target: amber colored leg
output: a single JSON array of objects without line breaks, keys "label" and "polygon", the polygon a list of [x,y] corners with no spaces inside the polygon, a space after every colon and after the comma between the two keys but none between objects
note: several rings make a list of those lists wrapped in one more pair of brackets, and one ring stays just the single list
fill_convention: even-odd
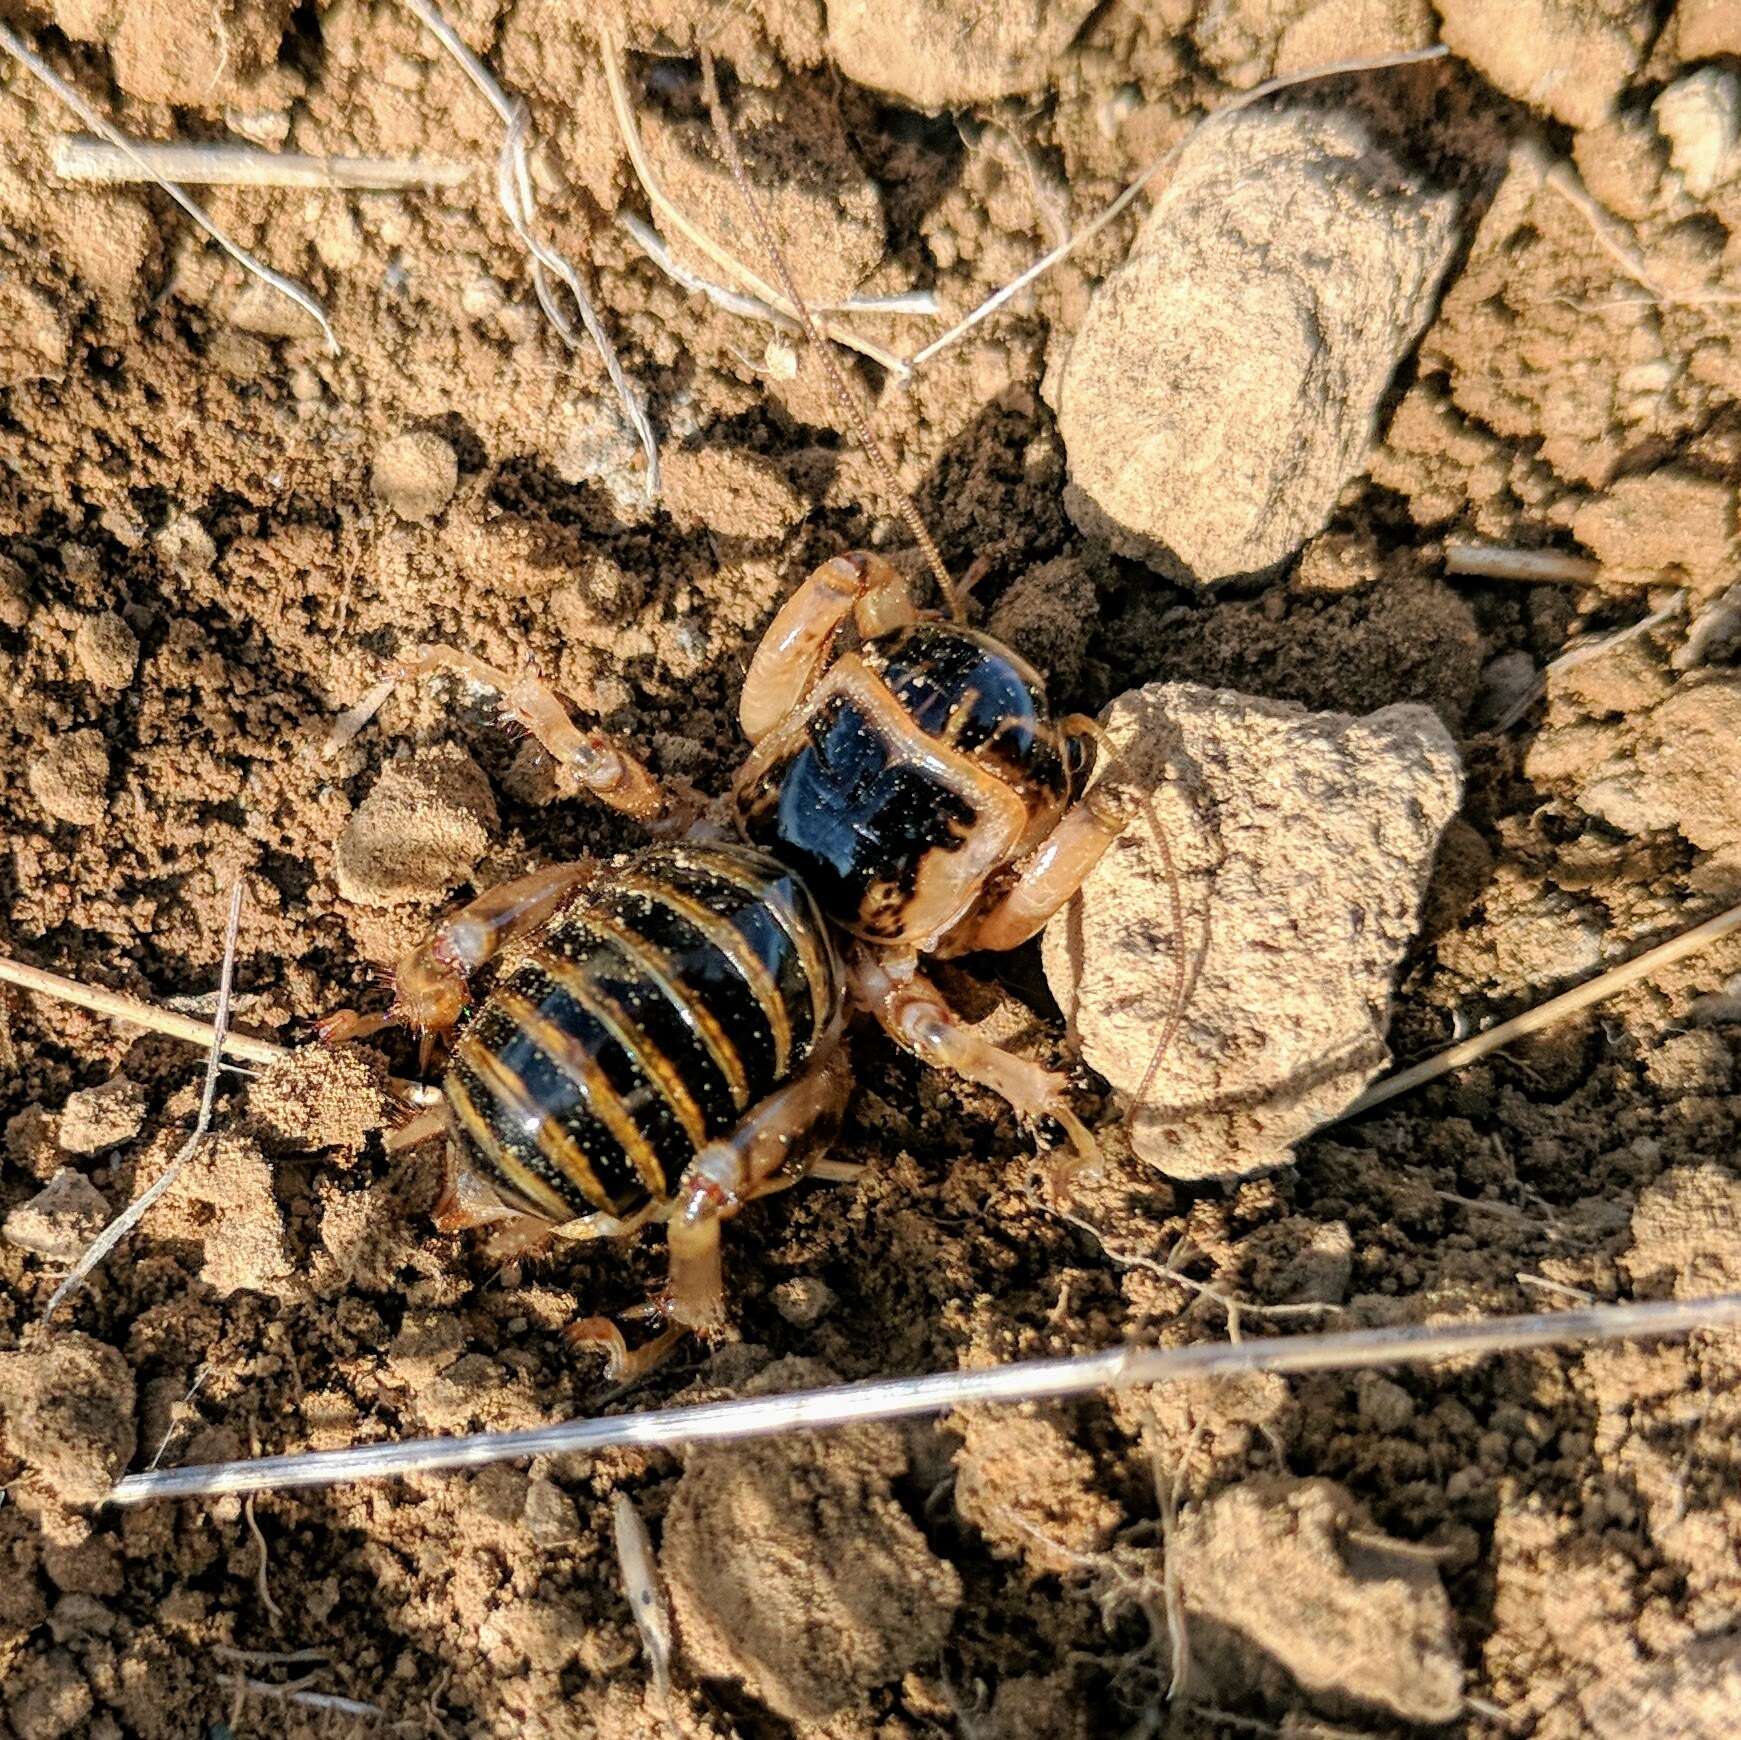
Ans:
[{"label": "amber colored leg", "polygon": [[515,677],[459,649],[435,644],[391,673],[397,681],[447,670],[499,692],[502,711],[526,729],[556,762],[558,787],[567,795],[585,792],[656,831],[678,831],[690,821],[689,804],[664,788],[646,766],[617,741],[601,731],[577,729],[556,693],[528,670]]},{"label": "amber colored leg", "polygon": [[542,924],[576,888],[596,874],[596,862],[585,860],[551,867],[494,887],[448,916],[426,938],[403,956],[395,969],[395,1002],[385,1015],[360,1016],[349,1010],[339,1010],[318,1023],[319,1036],[328,1043],[342,1043],[401,1023],[429,1036],[452,1030],[465,1009],[469,977],[495,957],[508,942]]},{"label": "amber colored leg", "polygon": [[1068,810],[1041,844],[1016,867],[1013,877],[990,903],[976,910],[943,940],[936,953],[947,957],[974,950],[999,951],[1013,949],[1036,934],[1054,914],[1072,898],[1095,865],[1128,824],[1128,815],[1113,794],[1099,787]]},{"label": "amber colored leg", "polygon": [[882,558],[861,551],[833,557],[815,570],[781,608],[754,653],[740,699],[740,724],[751,742],[759,741],[801,702],[829,662],[836,634],[850,613],[861,635],[867,639],[914,621],[915,614],[905,578]]},{"label": "amber colored leg", "polygon": [[930,1063],[993,1090],[1027,1119],[1049,1118],[1065,1128],[1075,1151],[1077,1165],[1097,1164],[1101,1156],[1093,1137],[1066,1101],[1066,1078],[1004,1051],[967,1030],[911,958],[893,957],[862,947],[854,951],[848,969],[855,999],[901,1044]]}]

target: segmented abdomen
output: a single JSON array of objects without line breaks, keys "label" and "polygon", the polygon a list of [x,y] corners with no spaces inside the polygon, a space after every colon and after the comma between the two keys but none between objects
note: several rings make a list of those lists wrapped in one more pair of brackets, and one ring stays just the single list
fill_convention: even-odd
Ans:
[{"label": "segmented abdomen", "polygon": [[499,981],[457,1045],[444,1087],[454,1126],[476,1167],[542,1214],[560,1220],[594,1211],[624,1214],[671,1193],[698,1147],[733,1130],[745,1112],[795,1073],[839,1013],[840,971],[820,915],[801,884],[764,853],[723,843],[652,849],[605,873],[540,935],[534,948]]}]

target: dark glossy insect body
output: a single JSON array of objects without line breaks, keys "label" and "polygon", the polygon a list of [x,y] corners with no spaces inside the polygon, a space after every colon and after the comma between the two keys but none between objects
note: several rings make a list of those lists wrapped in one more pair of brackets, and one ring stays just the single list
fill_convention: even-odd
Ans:
[{"label": "dark glossy insect body", "polygon": [[1021,856],[1053,828],[1071,797],[1076,749],[1049,718],[1042,679],[1015,654],[991,638],[957,625],[919,620],[878,636],[833,663],[801,707],[757,744],[738,781],[736,797],[743,833],[801,875],[828,917],[866,941],[926,948],[967,914],[993,874]]},{"label": "dark glossy insect body", "polygon": [[842,1003],[841,971],[821,915],[800,880],[762,852],[732,844],[689,844],[648,850],[607,869],[537,933],[532,947],[500,979],[456,1045],[443,1087],[453,1130],[472,1169],[490,1180],[504,1200],[558,1224],[589,1213],[625,1217],[672,1198],[699,1149],[732,1134],[752,1107],[789,1082],[837,1027]]}]

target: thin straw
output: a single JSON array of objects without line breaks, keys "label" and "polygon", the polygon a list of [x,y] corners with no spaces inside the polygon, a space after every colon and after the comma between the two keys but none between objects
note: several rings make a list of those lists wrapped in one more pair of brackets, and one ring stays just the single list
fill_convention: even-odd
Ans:
[{"label": "thin straw", "polygon": [[128,1475],[113,1488],[108,1502],[125,1506],[152,1499],[299,1489],[344,1482],[471,1468],[541,1455],[582,1455],[620,1447],[673,1448],[932,1414],[961,1406],[1056,1400],[1135,1386],[1251,1372],[1293,1373],[1415,1363],[1562,1345],[1681,1334],[1741,1324],[1741,1292],[1698,1299],[1629,1304],[1520,1316],[1161,1349],[1128,1346],[1094,1354],[854,1384],[618,1416],[584,1419],[513,1432],[411,1440]]}]

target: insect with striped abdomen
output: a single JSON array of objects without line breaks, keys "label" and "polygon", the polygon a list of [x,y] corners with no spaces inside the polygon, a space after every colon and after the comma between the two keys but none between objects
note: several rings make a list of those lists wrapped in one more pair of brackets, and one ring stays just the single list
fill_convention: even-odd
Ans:
[{"label": "insect with striped abdomen", "polygon": [[[445,1228],[487,1225],[504,1254],[558,1237],[622,1236],[664,1222],[672,1254],[663,1333],[632,1357],[614,1323],[590,1318],[573,1333],[605,1344],[619,1373],[643,1369],[684,1329],[709,1329],[723,1314],[718,1230],[744,1203],[818,1171],[847,1097],[846,1012],[866,1011],[909,1051],[998,1092],[1025,1118],[1060,1123],[1081,1159],[1095,1156],[1094,1140],[1066,1102],[1063,1079],[966,1031],[920,968],[921,956],[1016,947],[1069,899],[1126,819],[1102,788],[1085,792],[1096,728],[1087,719],[1051,719],[1041,677],[993,638],[917,611],[902,575],[882,558],[856,552],[827,561],[789,599],[755,651],[739,712],[752,747],[727,800],[704,809],[663,787],[621,743],[574,727],[559,696],[529,674],[514,678],[450,647],[431,648],[394,678],[450,669],[498,691],[502,706],[552,757],[564,790],[587,790],[657,831],[687,836],[611,862],[558,865],[483,894],[402,959],[388,1015],[328,1019],[332,1040],[403,1022],[432,1038],[456,1033],[438,1107],[408,1126],[403,1138],[447,1137],[449,1177],[438,1219]],[[472,1017],[469,979],[522,943]],[[836,658],[836,640],[850,625],[859,643]]]}]

